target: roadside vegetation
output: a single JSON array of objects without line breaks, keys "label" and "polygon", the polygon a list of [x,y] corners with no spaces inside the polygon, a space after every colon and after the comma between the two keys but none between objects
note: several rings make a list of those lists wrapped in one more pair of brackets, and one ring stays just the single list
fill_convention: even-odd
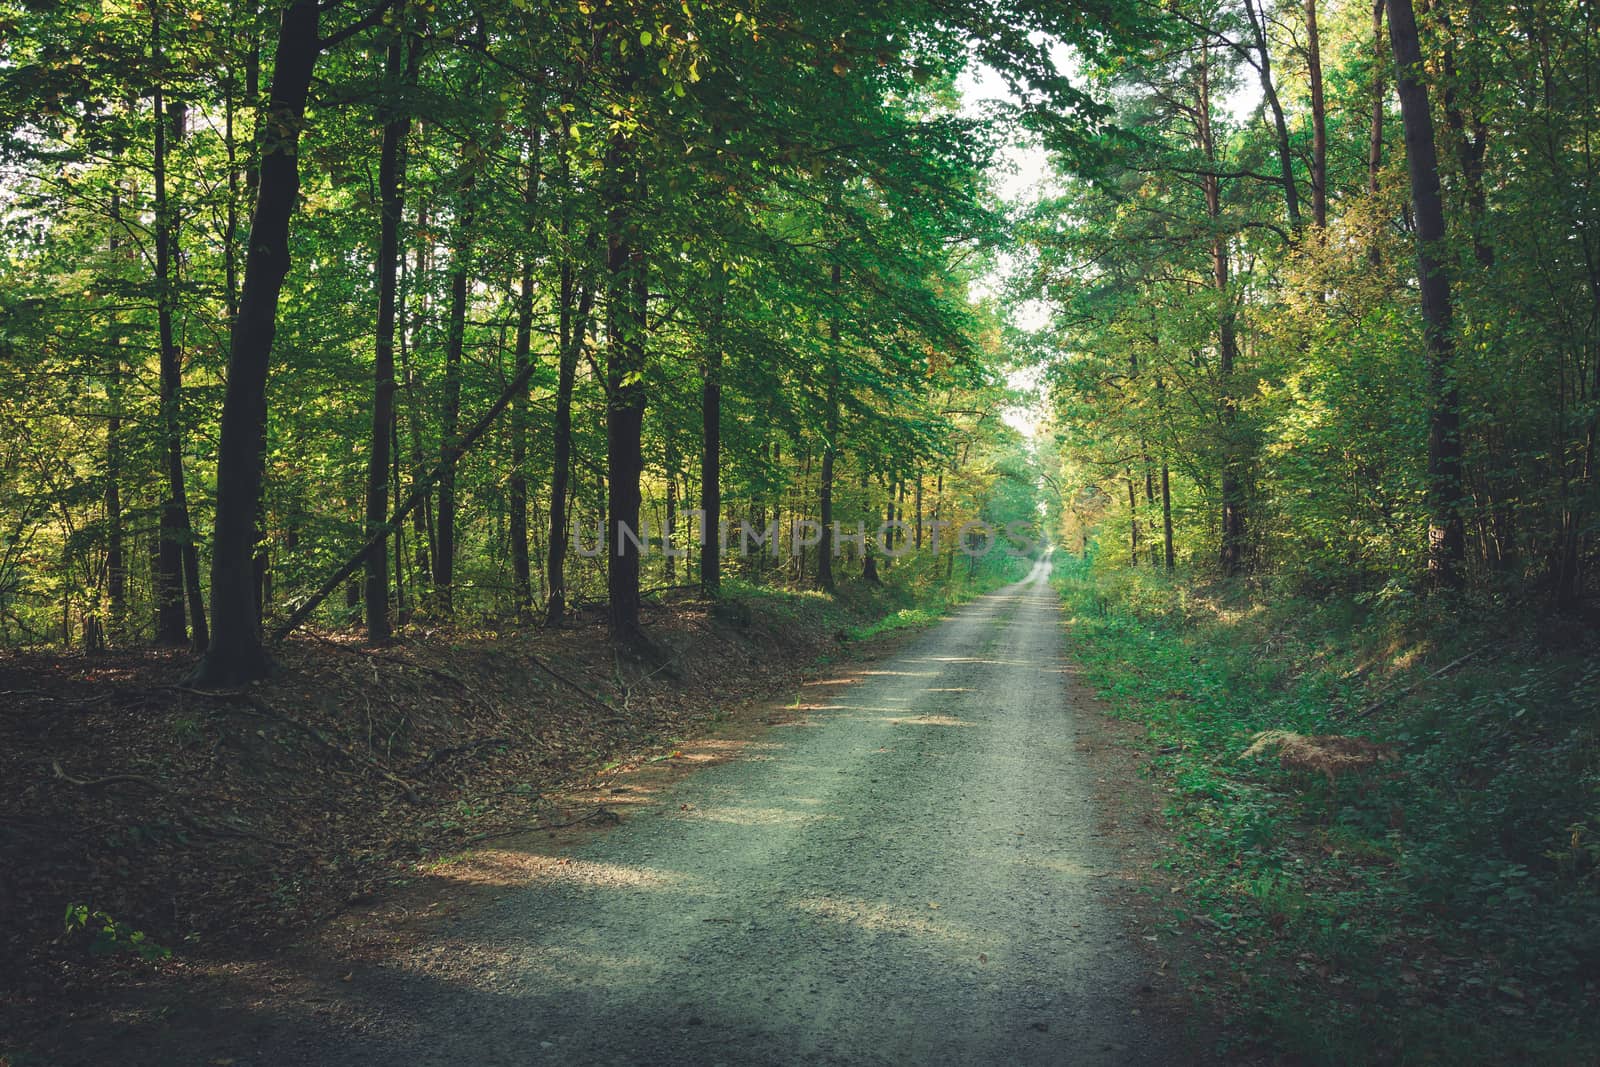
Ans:
[{"label": "roadside vegetation", "polygon": [[[1265,1047],[1311,1063],[1593,1063],[1600,1054],[1600,667],[1592,640],[1571,624],[1501,600],[1310,597],[1268,582],[1232,584],[1147,569],[1113,568],[1058,557],[1056,580],[1071,613],[1070,648],[1115,714],[1144,724],[1151,771],[1166,787],[1174,892],[1169,921],[1199,941],[1190,985],[1221,1012],[1233,1051]],[[1244,756],[1263,731],[1287,731],[1312,741],[1332,735],[1367,738],[1377,754],[1368,767],[1283,766],[1271,751]]]}]

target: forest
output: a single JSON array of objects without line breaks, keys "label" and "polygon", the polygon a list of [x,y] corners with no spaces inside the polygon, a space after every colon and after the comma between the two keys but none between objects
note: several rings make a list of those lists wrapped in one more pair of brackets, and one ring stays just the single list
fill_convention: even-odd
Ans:
[{"label": "forest", "polygon": [[[250,792],[251,770],[222,771],[231,702],[271,717],[302,752],[417,807],[482,783],[458,756],[550,742],[521,710],[501,653],[554,688],[538,698],[583,738],[538,766],[585,773],[700,729],[711,706],[780,689],[800,667],[937,619],[1050,559],[1072,658],[1145,748],[1192,901],[1174,922],[1242,958],[1243,978],[1195,977],[1235,1049],[1302,1062],[1586,1062],[1600,990],[1600,668],[1594,655],[1600,528],[1600,13],[1584,0],[897,0],[854,6],[762,0],[0,0],[0,703],[15,805],[39,818],[0,829],[8,855],[38,847],[55,858],[6,890],[25,903],[5,933],[33,963],[55,958],[28,915],[103,915],[108,941],[233,927],[133,860],[190,847],[163,827],[160,796],[130,801],[110,836],[84,796],[128,777],[176,800],[165,766],[231,783],[192,811]],[[1240,764],[1286,736],[1367,744],[1355,794],[1340,770]],[[777,633],[760,668],[727,651],[684,652],[721,627]],[[972,551],[976,528],[1030,530],[1031,554]],[[441,684],[478,710],[419,712]],[[290,909],[303,926],[322,900],[309,881]],[[239,852],[238,871],[304,865]],[[1274,988],[1258,951],[1294,973]],[[424,851],[420,812],[403,849]]]}]

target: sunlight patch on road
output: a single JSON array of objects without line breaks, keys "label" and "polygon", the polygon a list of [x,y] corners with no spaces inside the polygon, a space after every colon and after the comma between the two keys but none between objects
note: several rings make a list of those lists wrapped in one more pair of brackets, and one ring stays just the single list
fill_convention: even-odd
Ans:
[{"label": "sunlight patch on road", "polygon": [[944,715],[929,714],[912,717],[886,717],[882,720],[893,725],[918,726],[953,727],[971,727],[978,724]]},{"label": "sunlight patch on road", "polygon": [[783,825],[797,825],[829,820],[838,817],[817,812],[792,810],[788,808],[769,806],[724,806],[720,807],[693,807],[686,811],[673,813],[684,819],[702,819],[708,821],[741,826]]},{"label": "sunlight patch on road", "polygon": [[836,897],[809,897],[790,900],[789,907],[818,918],[850,925],[867,931],[889,933],[934,939],[969,952],[997,951],[998,941],[994,936],[981,936],[974,932],[954,925],[939,915],[936,901],[916,905],[894,905],[852,898]]},{"label": "sunlight patch on road", "polygon": [[683,888],[696,880],[683,873],[564,857],[559,857],[540,865],[533,873],[534,880],[599,888],[635,888],[656,889]]}]

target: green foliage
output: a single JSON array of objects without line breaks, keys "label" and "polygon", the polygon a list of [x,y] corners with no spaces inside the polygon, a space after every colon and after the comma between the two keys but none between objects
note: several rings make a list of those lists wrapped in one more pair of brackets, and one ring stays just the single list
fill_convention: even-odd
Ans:
[{"label": "green foliage", "polygon": [[[1154,571],[1079,564],[1061,569],[1057,580],[1073,616],[1071,644],[1114,713],[1145,724],[1153,771],[1169,787],[1168,819],[1180,845],[1170,859],[1185,889],[1172,920],[1210,931],[1211,949],[1235,960],[1241,976],[1207,985],[1226,1015],[1313,1063],[1424,1062],[1451,1055],[1475,1062],[1578,1062],[1593,1056],[1600,1043],[1591,1006],[1600,951],[1600,900],[1594,892],[1593,811],[1600,770],[1600,675],[1589,647],[1549,648],[1509,641],[1503,608],[1442,612],[1413,600],[1368,605],[1165,578]],[[1400,762],[1330,782],[1239,757],[1255,732],[1270,729],[1370,737],[1399,746]],[[1484,644],[1494,651],[1436,680],[1426,680],[1439,667]]]},{"label": "green foliage", "polygon": [[86,950],[93,956],[131,954],[146,962],[168,959],[172,951],[150,940],[146,934],[114,919],[104,911],[92,910],[87,904],[75,903],[67,906],[63,922],[63,941],[80,944],[86,943]]}]

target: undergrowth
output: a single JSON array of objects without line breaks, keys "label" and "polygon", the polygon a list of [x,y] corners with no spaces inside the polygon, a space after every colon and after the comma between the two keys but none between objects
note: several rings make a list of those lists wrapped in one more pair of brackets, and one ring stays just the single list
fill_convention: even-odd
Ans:
[{"label": "undergrowth", "polygon": [[[1364,602],[1198,583],[1148,570],[1109,570],[1069,560],[1055,576],[1070,611],[1072,650],[1115,713],[1146,725],[1152,768],[1165,783],[1176,846],[1167,859],[1184,889],[1171,923],[1201,932],[1209,966],[1188,977],[1222,1012],[1230,1035],[1265,1035],[1278,1052],[1309,1063],[1600,1063],[1600,664],[1592,634],[1496,604],[1376,596]],[[1399,759],[1332,781],[1240,756],[1258,731],[1357,736],[1396,746]]]},{"label": "undergrowth", "polygon": [[736,581],[724,581],[724,598],[747,607],[755,613],[832,633],[841,641],[863,641],[896,631],[931,626],[955,605],[1025,577],[1034,560],[995,552],[979,558],[958,557],[954,562],[939,556],[905,558],[887,566],[880,562],[880,579],[876,584],[853,575],[840,581],[833,596],[817,590],[801,590]]}]

